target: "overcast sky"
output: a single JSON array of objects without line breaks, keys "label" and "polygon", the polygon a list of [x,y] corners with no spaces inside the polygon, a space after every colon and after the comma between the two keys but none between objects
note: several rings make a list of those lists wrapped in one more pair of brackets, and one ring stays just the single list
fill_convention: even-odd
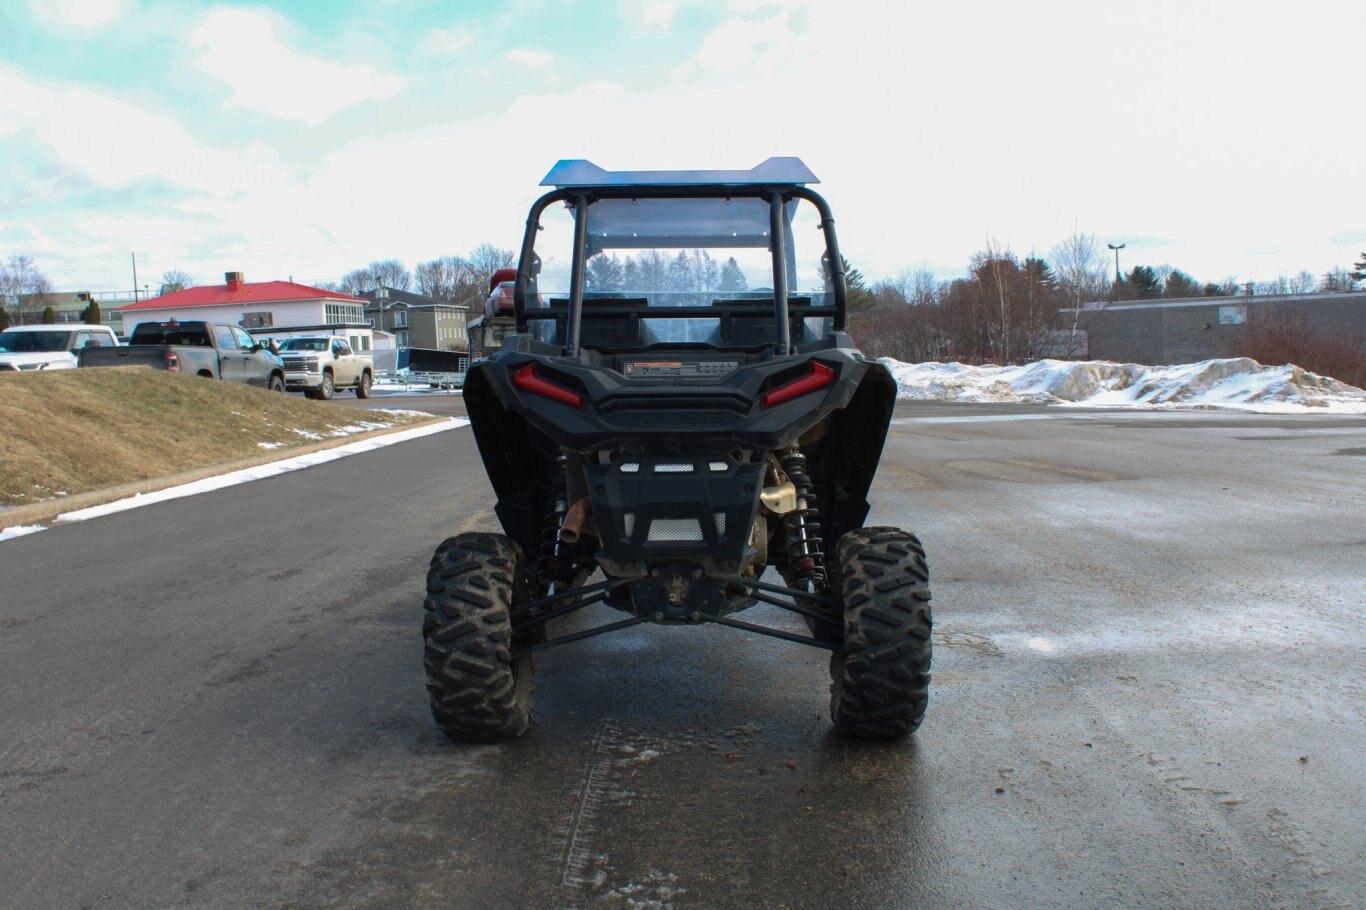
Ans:
[{"label": "overcast sky", "polygon": [[773,155],[799,155],[818,176],[836,214],[845,255],[872,278],[921,267],[954,278],[989,238],[1021,254],[1043,253],[1075,229],[1125,245],[1120,266],[1169,263],[1203,280],[1259,280],[1353,264],[1366,247],[1366,57],[1361,0],[1277,2],[997,2],[676,0],[520,0],[411,3],[356,0],[245,5],[139,0],[0,0],[0,257],[29,254],[61,290],[130,288],[129,252],[137,253],[139,282],[155,286],[166,269],[185,269],[200,283],[222,283],[223,271],[242,270],[248,280],[326,281],[375,259],[398,258],[408,265],[489,242],[515,248],[538,183],[557,158],[587,158],[608,169],[748,168]]}]

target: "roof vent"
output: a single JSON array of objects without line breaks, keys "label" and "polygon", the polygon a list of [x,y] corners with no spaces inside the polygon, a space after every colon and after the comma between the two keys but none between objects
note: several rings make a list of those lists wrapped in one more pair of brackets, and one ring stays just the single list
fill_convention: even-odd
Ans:
[{"label": "roof vent", "polygon": [[243,285],[243,272],[225,272],[225,279],[226,286],[229,291],[239,290]]}]

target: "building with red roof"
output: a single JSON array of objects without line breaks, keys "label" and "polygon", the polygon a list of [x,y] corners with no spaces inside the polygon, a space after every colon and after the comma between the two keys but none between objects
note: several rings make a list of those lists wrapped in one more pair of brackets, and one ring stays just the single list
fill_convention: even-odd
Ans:
[{"label": "building with red roof", "polygon": [[307,330],[325,330],[330,334],[353,335],[364,336],[364,342],[351,341],[354,349],[370,350],[370,323],[363,310],[368,301],[345,294],[287,281],[244,282],[242,272],[227,272],[224,285],[199,286],[132,303],[116,309],[122,320],[121,333],[128,336],[138,323],[150,322],[201,320],[239,325],[257,334],[271,334],[267,330],[274,329],[282,335]]}]

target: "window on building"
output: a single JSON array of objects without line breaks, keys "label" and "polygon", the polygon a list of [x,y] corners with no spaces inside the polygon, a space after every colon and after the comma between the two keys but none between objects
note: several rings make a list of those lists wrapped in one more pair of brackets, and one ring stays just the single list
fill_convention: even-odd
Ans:
[{"label": "window on building", "polygon": [[325,306],[325,321],[331,324],[366,325],[366,320],[364,313],[364,305],[360,303],[353,304],[338,302],[327,302]]}]

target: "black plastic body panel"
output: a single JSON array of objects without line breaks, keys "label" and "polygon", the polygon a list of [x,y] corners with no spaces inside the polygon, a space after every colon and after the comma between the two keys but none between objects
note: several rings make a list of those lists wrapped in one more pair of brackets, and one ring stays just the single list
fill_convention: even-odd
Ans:
[{"label": "black plastic body panel", "polygon": [[[895,385],[885,367],[843,347],[816,354],[775,358],[739,368],[721,380],[631,380],[616,371],[565,358],[507,350],[471,366],[463,393],[479,449],[498,499],[497,514],[506,532],[531,553],[539,548],[544,518],[551,511],[556,459],[562,450],[582,453],[605,558],[616,562],[678,560],[707,564],[709,573],[742,559],[757,505],[765,455],[801,441],[820,502],[828,540],[861,525],[868,509],[867,494],[879,460],[895,397]],[[762,394],[810,371],[813,360],[836,371],[831,385],[770,408],[761,407]],[[667,546],[644,537],[651,519],[695,519],[702,538]],[[515,386],[513,374],[531,365],[540,377],[583,396],[581,408]],[[641,471],[633,477],[598,461],[604,453],[618,453],[617,460],[635,457]],[[653,465],[690,462],[695,470],[687,476],[656,473]],[[725,474],[706,471],[709,461],[725,459],[732,465]],[[624,515],[636,509],[634,534],[627,532]],[[748,464],[738,464],[729,453],[752,452]],[[725,533],[718,531],[716,513],[724,514]]]}]

